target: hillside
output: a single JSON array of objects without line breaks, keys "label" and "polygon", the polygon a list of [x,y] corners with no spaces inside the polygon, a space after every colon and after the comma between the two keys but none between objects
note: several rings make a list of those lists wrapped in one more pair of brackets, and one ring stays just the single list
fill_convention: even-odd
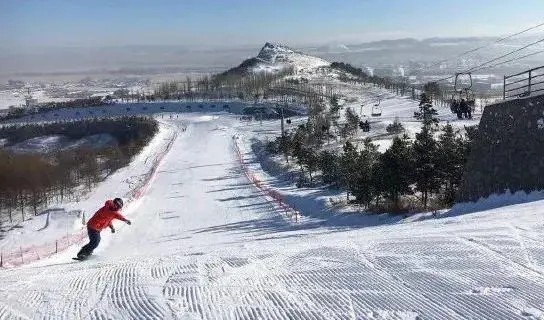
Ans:
[{"label": "hillside", "polygon": [[222,75],[230,75],[234,74],[239,75],[245,75],[254,73],[271,72],[273,73],[291,68],[297,73],[315,69],[321,67],[330,65],[330,63],[326,60],[303,53],[290,48],[284,45],[267,42],[262,48],[256,57],[254,57],[244,60],[241,64],[222,73]]}]

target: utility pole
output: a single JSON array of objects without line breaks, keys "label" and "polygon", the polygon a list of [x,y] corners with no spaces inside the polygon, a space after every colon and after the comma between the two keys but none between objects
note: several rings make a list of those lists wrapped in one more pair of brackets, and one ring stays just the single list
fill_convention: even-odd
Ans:
[{"label": "utility pole", "polygon": [[284,108],[285,107],[281,106],[281,134],[283,140],[285,136],[284,121]]}]

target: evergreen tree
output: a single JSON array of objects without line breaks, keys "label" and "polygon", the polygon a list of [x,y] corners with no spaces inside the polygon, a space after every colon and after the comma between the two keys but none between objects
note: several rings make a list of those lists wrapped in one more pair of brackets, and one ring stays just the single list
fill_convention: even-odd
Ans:
[{"label": "evergreen tree", "polygon": [[379,163],[375,172],[375,186],[393,205],[395,209],[400,209],[400,199],[402,195],[411,194],[412,192],[411,186],[413,182],[414,163],[412,145],[407,135],[401,137],[394,137],[391,147],[379,156]]},{"label": "evergreen tree", "polygon": [[449,123],[443,129],[443,131],[439,138],[438,145],[438,155],[437,160],[444,191],[444,200],[447,205],[452,205],[455,199],[455,196],[462,178],[466,157],[467,141],[457,133]]},{"label": "evergreen tree", "polygon": [[319,168],[322,172],[322,179],[325,184],[329,184],[336,185],[339,183],[341,174],[340,167],[340,160],[338,156],[334,153],[330,151],[323,151],[319,157]]},{"label": "evergreen tree", "polygon": [[338,99],[336,95],[333,95],[330,100],[331,107],[330,110],[331,114],[336,115],[338,115],[340,108],[340,107],[338,103]]},{"label": "evergreen tree", "polygon": [[352,186],[352,192],[356,197],[357,201],[368,207],[376,197],[376,189],[374,183],[374,175],[373,173],[375,168],[379,153],[377,150],[377,146],[372,143],[370,139],[366,139],[364,142],[363,148],[358,155],[355,173],[356,184]]},{"label": "evergreen tree", "polygon": [[440,174],[437,167],[437,144],[434,138],[430,127],[423,124],[421,132],[417,134],[413,145],[415,166],[414,179],[417,191],[421,192],[422,196],[422,201],[424,208],[427,208],[429,197],[430,194],[440,189]]},{"label": "evergreen tree", "polygon": [[346,109],[346,122],[343,127],[341,131],[341,134],[343,138],[347,138],[355,134],[358,128],[359,124],[359,118],[351,108]]},{"label": "evergreen tree", "polygon": [[388,125],[386,128],[386,132],[390,134],[399,134],[403,132],[404,130],[404,128],[401,122],[397,119],[395,119],[393,123]]},{"label": "evergreen tree", "polygon": [[303,157],[302,161],[304,165],[307,169],[309,174],[310,180],[310,182],[313,182],[313,173],[317,170],[319,162],[319,158],[316,152],[313,148],[304,147],[303,150]]},{"label": "evergreen tree", "polygon": [[289,163],[289,157],[292,147],[292,143],[293,138],[292,137],[289,133],[285,133],[285,135],[279,137],[279,142],[278,151],[282,153],[283,154],[285,158],[287,163]]},{"label": "evergreen tree", "polygon": [[292,156],[296,159],[300,167],[301,175],[304,171],[305,146],[307,142],[307,131],[306,126],[302,123],[297,129],[291,141],[291,152]]},{"label": "evergreen tree", "polygon": [[358,153],[354,145],[348,140],[343,147],[343,152],[340,158],[340,179],[341,185],[347,189],[346,197],[349,202],[349,194],[355,187],[358,182],[357,172],[358,160]]},{"label": "evergreen tree", "polygon": [[424,91],[421,96],[419,107],[420,107],[419,112],[414,112],[414,117],[417,119],[422,121],[424,126],[431,128],[437,125],[439,121],[437,117],[438,113],[434,108],[432,104],[432,101]]}]

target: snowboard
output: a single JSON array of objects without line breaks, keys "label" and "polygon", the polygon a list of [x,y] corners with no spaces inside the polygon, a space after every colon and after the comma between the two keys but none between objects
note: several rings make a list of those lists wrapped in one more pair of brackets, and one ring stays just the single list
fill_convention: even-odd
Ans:
[{"label": "snowboard", "polygon": [[74,257],[71,259],[79,261],[84,261],[88,259],[90,257],[88,256],[84,257]]}]

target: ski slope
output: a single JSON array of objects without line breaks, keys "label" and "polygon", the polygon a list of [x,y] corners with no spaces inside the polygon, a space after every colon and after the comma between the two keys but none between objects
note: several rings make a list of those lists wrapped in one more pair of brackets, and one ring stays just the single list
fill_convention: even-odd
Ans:
[{"label": "ski slope", "polygon": [[[174,118],[161,120],[162,125],[179,130],[169,151],[162,161],[144,196],[125,210],[133,225],[116,224],[118,231],[112,235],[107,230],[102,233],[102,242],[92,258],[83,263],[71,260],[79,248],[75,246],[50,258],[23,267],[0,270],[0,319],[494,319],[540,319],[544,314],[544,234],[542,224],[544,202],[540,200],[452,217],[415,222],[391,221],[375,226],[360,223],[346,224],[341,216],[315,218],[308,208],[300,208],[304,218],[298,224],[286,218],[267,197],[263,196],[245,177],[234,151],[233,136],[249,136],[253,129],[228,115],[184,114]],[[301,192],[299,197],[314,196]]]}]

